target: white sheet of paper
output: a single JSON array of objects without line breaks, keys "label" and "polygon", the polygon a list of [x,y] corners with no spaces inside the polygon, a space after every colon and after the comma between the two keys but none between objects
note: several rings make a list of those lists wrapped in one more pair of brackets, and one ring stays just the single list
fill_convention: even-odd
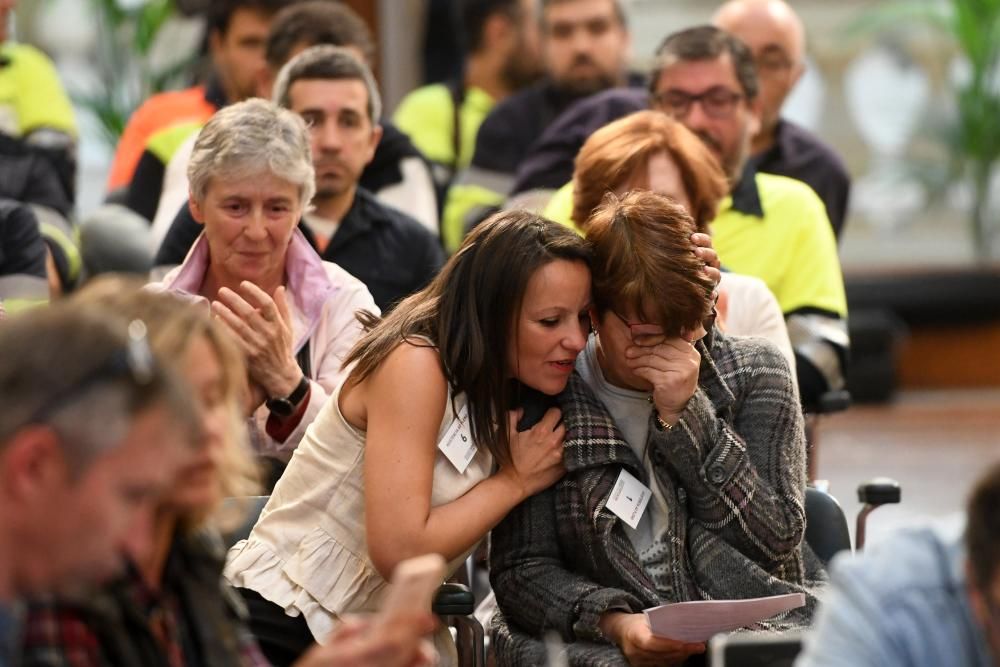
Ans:
[{"label": "white sheet of paper", "polygon": [[636,529],[650,499],[651,495],[650,489],[643,484],[626,470],[622,469],[606,505],[607,509],[611,511],[628,524],[632,529]]},{"label": "white sheet of paper", "polygon": [[776,615],[805,605],[805,596],[801,592],[783,595],[740,600],[718,600],[696,601],[668,604],[644,610],[652,631],[655,635],[685,642],[703,642],[716,634],[736,630]]},{"label": "white sheet of paper", "polygon": [[442,439],[437,446],[460,474],[464,473],[470,463],[477,453],[477,448],[472,438],[468,412],[468,405],[464,405],[451,424]]}]

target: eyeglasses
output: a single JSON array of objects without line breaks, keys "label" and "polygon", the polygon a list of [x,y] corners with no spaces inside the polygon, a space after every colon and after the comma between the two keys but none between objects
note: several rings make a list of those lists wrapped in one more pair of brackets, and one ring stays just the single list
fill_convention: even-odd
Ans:
[{"label": "eyeglasses", "polygon": [[621,315],[616,311],[612,309],[610,312],[616,316],[619,320],[629,328],[646,324],[646,323],[641,321],[635,322],[631,322]]},{"label": "eyeglasses", "polygon": [[724,119],[730,117],[736,109],[736,104],[746,96],[721,86],[715,86],[699,94],[690,94],[679,90],[673,89],[654,94],[651,98],[660,110],[676,118],[683,118],[690,112],[692,105],[696,102],[700,103],[705,114],[714,119]]},{"label": "eyeglasses", "polygon": [[631,322],[624,317],[615,310],[611,310],[612,314],[613,314],[627,327],[631,330],[637,327],[654,327],[659,326],[654,324],[642,321]]},{"label": "eyeglasses", "polygon": [[147,338],[147,328],[143,321],[137,319],[131,321],[127,327],[127,338],[124,346],[115,350],[101,363],[75,382],[57,393],[45,402],[25,423],[41,423],[60,410],[71,404],[88,389],[99,383],[111,381],[126,377],[137,387],[143,387],[150,384],[155,376],[156,366]]},{"label": "eyeglasses", "polygon": [[[656,327],[659,325],[643,322],[631,322],[614,310],[610,310],[634,335],[638,332],[634,331],[636,327]],[[705,317],[702,324],[706,332],[712,331],[717,319],[717,311],[714,305]],[[637,333],[640,335],[653,332],[650,330]]]}]

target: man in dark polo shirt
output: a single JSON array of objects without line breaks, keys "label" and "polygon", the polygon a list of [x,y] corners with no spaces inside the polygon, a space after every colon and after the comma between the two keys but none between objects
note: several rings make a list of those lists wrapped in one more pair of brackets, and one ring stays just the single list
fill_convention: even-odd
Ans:
[{"label": "man in dark polo shirt", "polygon": [[630,40],[625,9],[621,0],[542,0],[540,21],[545,75],[541,80],[499,102],[484,120],[477,135],[475,149],[470,165],[459,172],[448,194],[442,222],[442,234],[447,250],[455,251],[468,229],[502,204],[514,182],[516,170],[531,146],[543,133],[548,125],[575,102],[606,89],[626,85],[642,87],[645,77],[627,71]]},{"label": "man in dark polo shirt", "polygon": [[[381,204],[357,183],[362,171],[371,160],[382,133],[378,124],[381,102],[371,71],[346,49],[326,45],[313,47],[293,58],[278,75],[274,91],[275,102],[301,115],[310,127],[313,162],[316,173],[317,193],[312,202],[313,211],[305,215],[300,227],[323,259],[337,264],[365,283],[382,312],[388,311],[396,302],[428,284],[444,262],[443,252],[435,236],[406,214]],[[180,264],[202,230],[186,207],[177,215],[154,260],[157,267]]]},{"label": "man in dark polo shirt", "polygon": [[751,168],[762,172],[786,176],[805,182],[819,195],[825,206],[835,234],[839,238],[846,216],[850,185],[850,178],[841,160],[832,149],[807,130],[781,117],[781,109],[787,97],[805,71],[805,35],[802,23],[786,0],[729,0],[715,14],[713,23],[746,43],[753,55],[760,86],[761,128],[752,141]]}]

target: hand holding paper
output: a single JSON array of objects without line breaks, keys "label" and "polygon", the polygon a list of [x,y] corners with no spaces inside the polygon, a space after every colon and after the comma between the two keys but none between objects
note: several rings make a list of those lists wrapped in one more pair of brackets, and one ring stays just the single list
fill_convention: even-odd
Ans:
[{"label": "hand holding paper", "polygon": [[715,634],[732,631],[805,605],[804,593],[791,594],[740,600],[709,600],[668,604],[645,610],[651,631],[655,635],[685,642],[704,642]]},{"label": "hand holding paper", "polygon": [[607,612],[601,617],[600,628],[604,635],[620,648],[628,663],[634,667],[643,667],[647,665],[659,667],[670,667],[682,665],[690,655],[704,653],[705,647],[704,643],[688,643],[655,636],[641,613]]}]

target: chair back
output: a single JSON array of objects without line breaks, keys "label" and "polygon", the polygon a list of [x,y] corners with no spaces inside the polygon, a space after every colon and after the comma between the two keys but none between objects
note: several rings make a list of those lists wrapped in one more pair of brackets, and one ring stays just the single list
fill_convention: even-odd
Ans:
[{"label": "chair back", "polygon": [[807,487],[805,498],[805,514],[806,518],[805,541],[826,566],[836,553],[845,550],[851,550],[851,539],[845,515],[842,508],[833,496],[813,487]]}]

